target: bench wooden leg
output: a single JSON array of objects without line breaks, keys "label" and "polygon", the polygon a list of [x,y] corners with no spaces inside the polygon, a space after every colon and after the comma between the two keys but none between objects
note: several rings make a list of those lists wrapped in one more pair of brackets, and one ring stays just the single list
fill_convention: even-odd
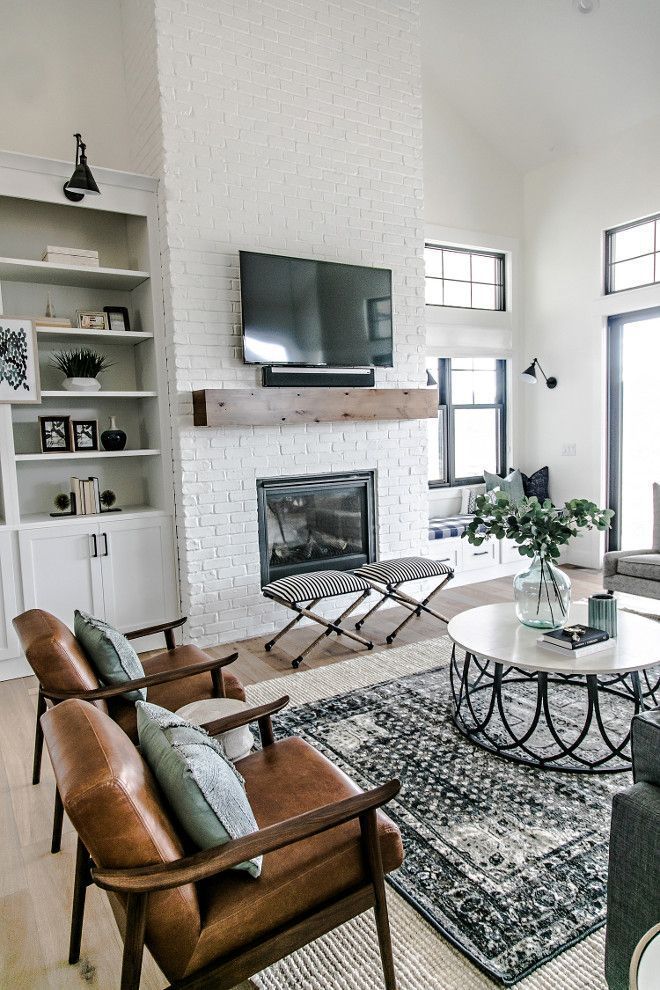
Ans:
[{"label": "bench wooden leg", "polygon": [[391,644],[400,631],[415,617],[419,617],[423,611],[446,624],[449,620],[428,606],[428,604],[439,592],[443,590],[447,583],[451,580],[451,576],[447,576],[424,600],[418,601],[397,589],[392,589],[394,593],[393,598],[401,604],[406,605],[411,608],[410,614],[386,637],[387,644]]},{"label": "bench wooden leg", "polygon": [[[293,628],[303,618],[303,614],[297,614],[288,624],[269,641],[263,646],[268,653],[277,641]],[[314,608],[319,603],[320,599],[317,599],[310,602],[309,608]],[[286,606],[287,607],[291,608],[291,605],[279,599],[273,599]]]}]

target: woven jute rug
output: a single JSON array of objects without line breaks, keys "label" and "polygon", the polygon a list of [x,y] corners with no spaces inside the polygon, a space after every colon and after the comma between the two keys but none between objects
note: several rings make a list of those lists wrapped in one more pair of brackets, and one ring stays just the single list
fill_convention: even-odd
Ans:
[{"label": "woven jute rug", "polygon": [[[383,983],[372,912],[368,912],[254,977],[252,982],[260,990],[322,990],[334,988],[348,990],[377,990]],[[390,650],[380,654],[367,654],[313,671],[301,671],[249,687],[247,700],[256,705],[288,694],[293,709],[435,668],[447,658],[448,640],[443,638]],[[387,888],[399,990],[485,990],[503,985],[487,976],[431,926],[416,909],[392,889]],[[603,975],[604,936],[602,929],[580,941],[516,983],[517,990],[607,990]]]}]

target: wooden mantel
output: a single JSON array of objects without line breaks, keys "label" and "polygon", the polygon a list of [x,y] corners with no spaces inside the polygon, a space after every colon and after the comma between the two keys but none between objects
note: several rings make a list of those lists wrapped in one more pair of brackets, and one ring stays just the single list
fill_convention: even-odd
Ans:
[{"label": "wooden mantel", "polygon": [[298,388],[259,388],[203,390],[193,392],[194,425],[207,427],[244,426],[270,427],[285,424],[355,421],[391,421],[429,419],[437,417],[437,388],[337,388],[320,387]]}]

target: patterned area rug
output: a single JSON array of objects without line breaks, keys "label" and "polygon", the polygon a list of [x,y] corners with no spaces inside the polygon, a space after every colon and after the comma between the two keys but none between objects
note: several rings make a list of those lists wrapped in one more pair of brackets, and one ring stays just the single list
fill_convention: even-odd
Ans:
[{"label": "patterned area rug", "polygon": [[[583,981],[574,967],[556,983],[539,979],[550,967],[533,972],[604,923],[609,819],[612,792],[629,784],[629,776],[587,777],[543,772],[517,766],[476,748],[455,731],[450,719],[448,671],[449,641],[445,638],[260,684],[250,690],[250,700],[261,702],[285,692],[292,694],[292,708],[276,720],[279,731],[303,735],[367,789],[397,775],[402,781],[402,794],[387,810],[402,830],[407,855],[403,868],[390,878],[391,885],[455,946],[501,986],[524,980],[524,987],[599,987],[602,976],[591,969]],[[460,983],[426,983],[438,987],[492,986],[491,979],[478,983],[469,965]],[[282,984],[255,981],[258,986],[312,987],[289,972]],[[320,983],[321,986],[363,986],[349,981]],[[456,958],[443,943],[442,951],[455,967]],[[582,950],[594,959],[594,944]],[[410,918],[397,906],[398,916]]]}]

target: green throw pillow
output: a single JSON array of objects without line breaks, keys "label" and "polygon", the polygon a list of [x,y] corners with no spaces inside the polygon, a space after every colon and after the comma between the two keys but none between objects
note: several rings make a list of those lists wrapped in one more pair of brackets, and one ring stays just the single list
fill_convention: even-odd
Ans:
[{"label": "green throw pillow", "polygon": [[[156,778],[181,826],[194,843],[202,849],[214,847],[256,831],[258,827],[245,792],[243,779],[224,755],[220,745],[201,728],[156,705],[139,702],[136,707],[139,742],[142,754]],[[246,871],[253,877],[259,877],[263,858],[258,856],[233,868]]]},{"label": "green throw pillow", "polygon": [[484,470],[484,479],[486,486],[486,493],[498,489],[507,495],[512,503],[518,505],[524,497],[524,490],[521,472],[518,469],[514,470],[504,478]]},{"label": "green throw pillow", "polygon": [[[76,610],[74,617],[74,634],[103,684],[114,685],[145,676],[144,669],[137,654],[126,637],[103,621]],[[146,700],[147,694],[146,687],[126,692],[123,697],[133,701]]]}]

